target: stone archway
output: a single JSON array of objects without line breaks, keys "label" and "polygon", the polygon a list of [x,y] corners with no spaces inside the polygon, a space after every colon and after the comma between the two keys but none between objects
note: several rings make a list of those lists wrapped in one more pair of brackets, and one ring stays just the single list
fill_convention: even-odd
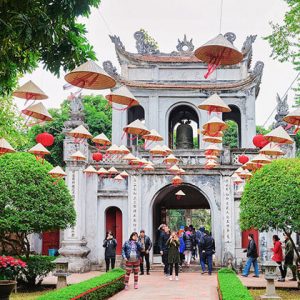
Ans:
[{"label": "stone archway", "polygon": [[[157,242],[158,234],[157,230],[160,224],[167,222],[166,217],[167,211],[172,209],[183,210],[193,210],[198,209],[209,210],[210,216],[210,220],[213,220],[213,212],[210,205],[208,198],[203,191],[196,186],[188,183],[184,183],[179,186],[181,187],[176,187],[170,184],[165,186],[156,193],[153,199],[152,207],[153,223],[153,237],[154,245],[156,246]],[[186,195],[185,197],[179,200],[177,199],[175,194],[178,190],[182,190]],[[211,221],[211,230],[213,233],[213,224]],[[154,253],[156,254],[157,250],[155,247]]]}]

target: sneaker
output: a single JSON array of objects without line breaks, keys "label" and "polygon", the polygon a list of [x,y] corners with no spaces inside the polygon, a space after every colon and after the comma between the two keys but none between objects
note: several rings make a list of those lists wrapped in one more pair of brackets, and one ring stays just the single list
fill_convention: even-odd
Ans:
[{"label": "sneaker", "polygon": [[134,289],[138,289],[138,284],[136,282],[134,285]]},{"label": "sneaker", "polygon": [[129,289],[129,285],[127,284],[125,284],[125,290],[128,290]]},{"label": "sneaker", "polygon": [[179,280],[178,276],[176,276],[175,279],[177,282]]},{"label": "sneaker", "polygon": [[148,270],[147,275],[150,275],[150,272]]},{"label": "sneaker", "polygon": [[169,279],[171,282],[173,280],[172,276],[170,276]]},{"label": "sneaker", "polygon": [[278,278],[278,282],[285,282],[285,279],[284,278],[280,278],[279,280]]}]

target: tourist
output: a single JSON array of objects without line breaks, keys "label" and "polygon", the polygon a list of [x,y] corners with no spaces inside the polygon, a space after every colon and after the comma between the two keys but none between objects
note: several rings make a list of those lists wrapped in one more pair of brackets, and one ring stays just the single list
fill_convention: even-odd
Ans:
[{"label": "tourist", "polygon": [[105,255],[106,269],[106,273],[107,271],[108,273],[110,264],[111,264],[111,269],[114,269],[115,265],[116,257],[116,252],[117,242],[113,235],[114,234],[110,231],[106,233],[106,237],[104,241],[103,242],[103,246],[105,249]]},{"label": "tourist", "polygon": [[283,258],[282,243],[281,243],[279,238],[278,235],[273,235],[273,248],[271,248],[271,250],[273,253],[272,260],[275,261],[278,265],[281,275],[280,281],[285,278],[284,273],[284,271],[282,265]]},{"label": "tourist", "polygon": [[185,257],[184,254],[185,248],[185,244],[183,238],[183,231],[179,230],[179,235],[178,233],[180,245],[179,249],[180,259],[179,267],[180,265],[180,272],[182,269],[182,265],[184,261]]},{"label": "tourist", "polygon": [[173,280],[173,265],[175,265],[175,280],[178,280],[179,264],[180,260],[179,249],[180,244],[179,239],[176,233],[177,232],[172,232],[171,236],[170,237],[167,242],[168,249],[168,259],[170,275],[169,279],[172,280]]},{"label": "tourist", "polygon": [[150,238],[146,235],[145,234],[145,230],[140,230],[140,235],[138,241],[141,243],[142,247],[141,254],[140,271],[140,275],[144,275],[144,259],[145,257],[146,265],[146,269],[147,275],[150,275],[149,270],[150,272],[150,264],[149,257],[149,253],[152,247],[152,243]]},{"label": "tourist", "polygon": [[203,239],[204,235],[205,227],[201,226],[196,232],[195,237],[196,243],[198,247],[199,258],[200,266],[201,264],[201,260],[202,250],[203,250],[201,245],[203,244]]},{"label": "tourist", "polygon": [[213,255],[215,252],[215,241],[207,230],[206,231],[205,229],[204,234],[201,244],[202,253],[201,254],[202,260],[200,261],[202,269],[202,274],[207,273],[206,271],[205,262],[207,259],[208,269],[208,274],[211,275],[212,273],[212,259]]},{"label": "tourist", "polygon": [[193,238],[193,242],[192,257],[193,260],[196,260],[197,256],[197,245],[196,236],[196,232],[195,228],[191,225],[190,226],[190,230]]},{"label": "tourist", "polygon": [[126,270],[125,279],[125,289],[127,290],[129,286],[128,284],[129,280],[130,274],[133,270],[134,276],[134,288],[137,289],[138,287],[138,275],[140,264],[140,252],[142,248],[141,244],[138,241],[138,234],[137,232],[133,232],[130,236],[129,240],[125,242],[122,248],[122,256],[125,261]]},{"label": "tourist", "polygon": [[290,239],[290,235],[284,233],[285,243],[285,249],[284,266],[283,265],[284,272],[283,276],[284,275],[281,279],[277,280],[280,281],[284,282],[287,274],[287,269],[290,268],[292,272],[293,277],[289,280],[292,281],[297,281],[296,274],[296,267],[293,263],[294,259],[294,251],[292,243]]},{"label": "tourist", "polygon": [[257,246],[254,240],[254,237],[252,233],[251,232],[248,236],[248,240],[249,240],[247,249],[244,250],[244,252],[247,252],[247,256],[248,260],[247,261],[244,269],[242,275],[243,277],[247,277],[249,274],[251,266],[251,264],[253,264],[254,270],[255,275],[252,277],[259,277],[259,273],[257,259],[258,255],[257,250]]},{"label": "tourist", "polygon": [[160,254],[162,255],[162,261],[164,265],[164,275],[168,277],[169,275],[168,268],[169,270],[168,257],[168,249],[167,242],[170,236],[170,231],[167,225],[163,226],[164,230],[161,234],[160,238],[159,243]]},{"label": "tourist", "polygon": [[183,235],[183,239],[185,244],[185,249],[184,253],[185,257],[185,265],[190,266],[191,256],[192,256],[193,244],[193,240],[194,238],[192,234],[189,229],[189,227],[185,226],[185,231]]}]

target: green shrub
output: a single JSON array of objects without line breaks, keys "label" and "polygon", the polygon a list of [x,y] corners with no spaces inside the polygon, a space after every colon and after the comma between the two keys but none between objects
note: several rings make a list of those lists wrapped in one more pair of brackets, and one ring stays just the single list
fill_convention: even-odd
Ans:
[{"label": "green shrub", "polygon": [[54,262],[52,261],[56,259],[56,257],[52,257],[39,255],[31,255],[28,259],[24,256],[20,258],[25,262],[26,262],[27,266],[22,273],[18,280],[19,283],[26,285],[30,287],[34,287],[36,285],[40,285],[45,276],[47,276],[50,272],[54,270],[55,266]]},{"label": "green shrub", "polygon": [[222,296],[222,300],[253,300],[253,299],[248,290],[242,283],[235,273],[231,270],[226,268],[224,268],[218,271],[218,278],[219,290]]},{"label": "green shrub", "polygon": [[67,287],[46,294],[36,299],[38,300],[69,300],[73,299],[88,300],[97,300],[106,299],[110,297],[118,292],[124,288],[124,270],[118,268],[110,271],[104,274],[90,279],[77,284],[71,285]]}]

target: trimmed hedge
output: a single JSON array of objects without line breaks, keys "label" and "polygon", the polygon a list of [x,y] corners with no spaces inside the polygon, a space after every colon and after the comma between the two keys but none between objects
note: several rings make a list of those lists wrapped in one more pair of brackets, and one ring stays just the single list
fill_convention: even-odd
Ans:
[{"label": "trimmed hedge", "polygon": [[226,268],[224,268],[218,271],[218,288],[220,299],[225,300],[253,300],[253,299],[248,290],[242,283],[235,273],[235,272],[230,269]]},{"label": "trimmed hedge", "polygon": [[38,300],[73,300],[77,299],[84,300],[97,300],[106,299],[110,297],[125,288],[124,281],[125,271],[119,268],[110,271],[104,274],[90,279],[77,284],[74,284],[58,290],[50,292],[41,296],[36,299]]}]

